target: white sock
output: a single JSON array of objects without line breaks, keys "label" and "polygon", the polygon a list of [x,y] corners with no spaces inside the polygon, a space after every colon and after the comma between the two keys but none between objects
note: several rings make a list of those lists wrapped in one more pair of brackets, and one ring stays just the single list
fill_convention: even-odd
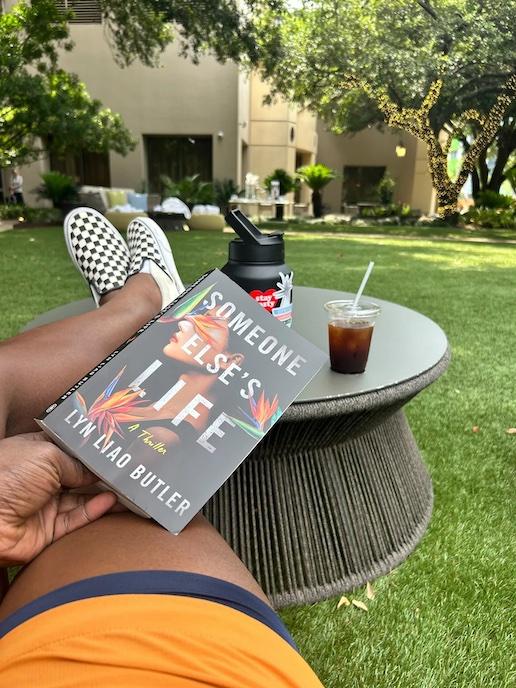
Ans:
[{"label": "white sock", "polygon": [[168,306],[180,293],[174,282],[169,275],[164,272],[153,260],[145,260],[139,273],[149,274],[152,276],[160,290],[162,297],[162,308]]}]

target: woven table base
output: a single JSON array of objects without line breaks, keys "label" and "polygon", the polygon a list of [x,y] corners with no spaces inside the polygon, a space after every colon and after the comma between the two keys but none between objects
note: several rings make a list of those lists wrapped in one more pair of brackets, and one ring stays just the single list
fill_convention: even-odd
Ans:
[{"label": "woven table base", "polygon": [[[205,507],[205,514],[249,568],[277,608],[299,603],[312,603],[350,590],[386,573],[405,559],[422,537],[431,516],[433,497],[431,481],[403,412],[399,411],[370,431],[354,439],[314,448],[308,423],[284,423],[273,444],[262,443],[239,468]],[[308,451],[291,450],[287,437],[306,433]],[[330,426],[337,427],[342,418],[327,418],[328,436],[339,436]],[[321,432],[320,424],[316,424],[317,434]]]}]

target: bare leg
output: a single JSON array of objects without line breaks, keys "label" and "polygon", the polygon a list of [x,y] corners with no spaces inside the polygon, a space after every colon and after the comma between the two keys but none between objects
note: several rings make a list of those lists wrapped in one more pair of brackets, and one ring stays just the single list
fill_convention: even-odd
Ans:
[{"label": "bare leg", "polygon": [[113,514],[68,535],[47,548],[15,579],[0,608],[1,619],[30,601],[52,590],[73,582],[93,576],[124,571],[147,570],[169,570],[193,572],[215,577],[231,582],[248,590],[267,603],[267,598],[251,574],[219,534],[200,514],[176,537],[152,522],[130,514]]},{"label": "bare leg", "polygon": [[[130,514],[112,514],[69,535],[50,546],[19,574],[9,590],[0,608],[0,617],[4,617],[33,599],[63,585],[92,576],[120,571],[157,569],[195,572],[220,578],[241,586],[267,602],[266,596],[248,570],[213,527],[199,514],[179,536],[174,536],[152,522]],[[5,430],[8,435],[29,431],[34,427],[32,419],[157,312],[160,306],[159,291],[151,277],[139,274],[129,280],[124,288],[110,295],[100,309],[24,333],[0,344],[0,438]]]},{"label": "bare leg", "polygon": [[0,437],[23,433],[38,429],[32,420],[52,402],[153,316],[160,309],[161,301],[159,291],[153,279],[148,275],[137,275],[129,279],[122,289],[108,295],[102,307],[84,314],[37,328],[0,343]]}]

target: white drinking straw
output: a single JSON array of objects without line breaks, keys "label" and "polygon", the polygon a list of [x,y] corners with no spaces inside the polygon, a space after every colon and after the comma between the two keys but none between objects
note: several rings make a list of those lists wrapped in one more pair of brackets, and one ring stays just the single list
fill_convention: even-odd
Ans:
[{"label": "white drinking straw", "polygon": [[356,310],[360,299],[367,283],[374,266],[374,262],[370,261],[361,283],[352,305],[352,311]]}]

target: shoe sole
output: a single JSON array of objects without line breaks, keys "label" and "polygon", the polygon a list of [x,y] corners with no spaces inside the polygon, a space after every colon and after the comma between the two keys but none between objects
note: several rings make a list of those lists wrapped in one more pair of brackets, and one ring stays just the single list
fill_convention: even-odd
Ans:
[{"label": "shoe sole", "polygon": [[139,217],[135,219],[140,223],[145,226],[152,236],[159,248],[164,262],[177,289],[179,295],[186,290],[177,269],[171,248],[167,238],[163,231],[155,221],[149,218],[143,217]]},{"label": "shoe sole", "polygon": [[70,257],[76,268],[83,278],[90,290],[97,307],[99,306],[101,296],[96,292],[84,274],[82,268],[77,260],[74,249],[71,242],[69,223],[72,217],[73,216],[82,211],[88,211],[88,213],[95,215],[110,228],[112,228],[120,237],[129,254],[129,249],[125,241],[118,230],[98,211],[92,208],[86,207],[79,207],[69,212],[66,216],[63,222],[64,234],[65,243]]}]

